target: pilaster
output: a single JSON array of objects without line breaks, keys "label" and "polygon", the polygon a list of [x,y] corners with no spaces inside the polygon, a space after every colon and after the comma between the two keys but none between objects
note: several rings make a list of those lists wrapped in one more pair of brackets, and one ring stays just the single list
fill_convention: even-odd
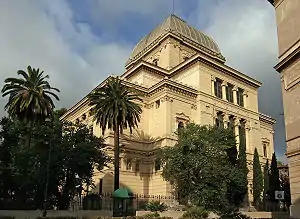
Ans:
[{"label": "pilaster", "polygon": [[237,95],[238,87],[236,86],[234,86],[233,91],[233,103],[236,104],[237,104]]},{"label": "pilaster", "polygon": [[215,76],[211,76],[211,95],[214,96],[215,96],[215,91],[214,86],[216,85],[214,85],[216,80]]},{"label": "pilaster", "polygon": [[224,82],[223,80],[222,85],[222,99],[226,101],[227,101],[227,97],[226,92],[227,82]]},{"label": "pilaster", "polygon": [[[234,117],[234,131],[236,138],[236,142],[238,146],[240,142],[239,139],[239,131],[240,119],[238,117]],[[239,150],[239,146],[237,149]]]}]

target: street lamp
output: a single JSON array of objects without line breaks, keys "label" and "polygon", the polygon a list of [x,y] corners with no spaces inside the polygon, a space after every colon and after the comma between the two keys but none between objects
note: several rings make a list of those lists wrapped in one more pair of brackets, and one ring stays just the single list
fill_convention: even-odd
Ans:
[{"label": "street lamp", "polygon": [[[43,209],[42,216],[45,217],[46,217],[47,213],[47,206],[48,192],[49,176],[50,165],[51,157],[51,136],[50,136],[48,141],[44,142],[47,144],[49,144],[48,155],[48,159],[46,171],[46,181],[44,193],[44,198]],[[51,119],[47,118],[46,117],[45,122],[51,124]]]}]

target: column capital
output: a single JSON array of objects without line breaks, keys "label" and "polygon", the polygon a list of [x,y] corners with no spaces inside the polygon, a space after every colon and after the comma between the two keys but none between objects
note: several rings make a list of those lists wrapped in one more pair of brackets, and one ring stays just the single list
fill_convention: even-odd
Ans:
[{"label": "column capital", "polygon": [[223,81],[221,85],[222,86],[227,86],[227,82]]},{"label": "column capital", "polygon": [[234,85],[232,90],[235,91],[239,90],[238,89],[238,86],[236,85]]},{"label": "column capital", "polygon": [[211,81],[215,81],[214,82],[216,81],[216,77],[213,75],[211,75]]}]

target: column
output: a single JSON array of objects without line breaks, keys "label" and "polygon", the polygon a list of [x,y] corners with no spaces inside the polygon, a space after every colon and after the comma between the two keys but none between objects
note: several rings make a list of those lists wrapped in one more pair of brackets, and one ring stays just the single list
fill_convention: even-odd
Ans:
[{"label": "column", "polygon": [[224,82],[223,80],[222,87],[222,99],[226,101],[227,100],[226,91],[227,82]]},{"label": "column", "polygon": [[214,88],[216,79],[215,76],[211,76],[211,95],[214,96],[215,96],[215,89]]},{"label": "column", "polygon": [[239,149],[239,147],[238,146],[240,141],[239,140],[239,128],[240,122],[238,117],[234,117],[234,130],[236,138],[237,148],[238,151]]},{"label": "column", "polygon": [[248,105],[248,95],[246,91],[244,91],[243,95],[244,107],[247,108],[248,107],[247,103]]},{"label": "column", "polygon": [[233,103],[236,104],[237,104],[237,93],[238,89],[237,86],[234,86],[233,91]]}]

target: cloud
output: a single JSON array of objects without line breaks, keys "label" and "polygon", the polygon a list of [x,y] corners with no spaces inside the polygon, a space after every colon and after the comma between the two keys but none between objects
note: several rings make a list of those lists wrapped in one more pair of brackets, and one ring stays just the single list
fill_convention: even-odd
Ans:
[{"label": "cloud", "polygon": [[[25,69],[28,64],[41,68],[50,76],[51,84],[61,90],[58,107],[69,107],[73,105],[110,74],[120,74],[124,72],[124,65],[134,45],[172,12],[172,0],[155,0],[151,1],[131,0],[117,0],[113,1],[107,0],[21,0],[1,0],[0,5],[0,26],[1,30],[0,39],[0,81],[9,76],[15,78],[17,69]],[[274,71],[273,67],[277,61],[277,39],[275,13],[274,9],[267,1],[259,0],[246,1],[236,0],[215,0],[203,1],[197,0],[181,1],[175,0],[175,12],[189,23],[198,27],[216,40],[228,64],[261,81],[263,85],[260,90],[259,103],[260,111],[270,115],[277,119],[275,136],[276,150],[282,155],[284,151],[285,139],[283,117],[278,115],[283,112],[279,74]],[[0,105],[4,106],[5,100],[1,97]],[[0,110],[0,116],[4,116],[4,112]]]},{"label": "cloud", "polygon": [[[58,102],[58,107],[69,107],[75,103],[95,86],[95,82],[104,79],[111,71],[121,75],[125,61],[130,52],[130,46],[116,42],[107,43],[103,43],[102,39],[92,33],[91,28],[88,23],[73,22],[73,12],[66,1],[60,0],[42,1],[30,0],[26,1],[2,0],[0,3],[0,25],[1,29],[0,40],[0,58],[1,62],[0,69],[1,88],[5,77],[15,77],[18,69],[25,69],[27,65],[31,65],[37,68],[42,68],[50,77],[51,84],[61,90],[60,96],[62,100]],[[1,98],[0,103],[3,107],[6,100]],[[2,117],[5,113],[1,110],[0,114]],[[119,61],[113,62],[113,59]]]}]

